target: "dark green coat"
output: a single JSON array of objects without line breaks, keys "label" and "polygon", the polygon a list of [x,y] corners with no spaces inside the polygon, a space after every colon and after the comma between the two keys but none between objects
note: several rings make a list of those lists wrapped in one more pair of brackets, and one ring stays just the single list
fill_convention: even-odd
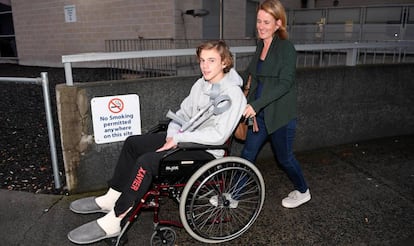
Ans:
[{"label": "dark green coat", "polygon": [[[268,133],[270,134],[286,124],[297,116],[297,90],[295,81],[296,65],[296,51],[293,44],[288,40],[281,40],[276,35],[272,42],[266,57],[262,65],[261,73],[257,73],[257,63],[263,48],[263,41],[260,41],[257,46],[256,52],[244,76],[245,82],[248,74],[252,75],[251,88],[248,97],[248,102],[254,109],[257,113],[264,108],[265,122]],[[263,84],[262,96],[258,99],[254,99],[257,85],[257,80],[260,80]]]}]

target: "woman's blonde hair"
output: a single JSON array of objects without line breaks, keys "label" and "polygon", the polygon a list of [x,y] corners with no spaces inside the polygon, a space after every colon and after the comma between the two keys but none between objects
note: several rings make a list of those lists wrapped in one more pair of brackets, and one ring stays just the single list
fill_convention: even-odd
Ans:
[{"label": "woman's blonde hair", "polygon": [[232,67],[233,69],[234,63],[233,56],[231,52],[230,53],[230,49],[225,42],[226,41],[220,40],[212,40],[204,42],[202,44],[197,47],[196,54],[199,60],[200,56],[202,50],[207,50],[216,49],[220,55],[221,59],[225,66],[223,70],[224,74],[225,73],[229,72]]},{"label": "woman's blonde hair", "polygon": [[285,9],[282,4],[279,0],[265,0],[263,3],[259,4],[257,11],[262,10],[269,14],[273,16],[275,20],[281,20],[282,24],[281,27],[274,33],[281,39],[288,39],[287,24],[287,20],[286,13]]}]

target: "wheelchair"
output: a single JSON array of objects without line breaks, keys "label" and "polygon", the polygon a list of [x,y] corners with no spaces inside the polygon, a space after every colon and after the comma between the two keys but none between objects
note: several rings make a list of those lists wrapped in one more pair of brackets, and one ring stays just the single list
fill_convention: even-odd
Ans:
[{"label": "wheelchair", "polygon": [[[150,246],[174,246],[177,237],[176,233],[172,227],[184,228],[190,236],[203,243],[220,243],[236,239],[249,229],[257,219],[263,205],[265,197],[265,187],[263,178],[259,170],[251,163],[244,159],[229,155],[230,151],[231,139],[229,139],[226,144],[218,146],[209,146],[191,143],[180,143],[177,148],[168,152],[160,162],[159,174],[154,180],[151,188],[129,213],[122,223],[122,229],[120,235],[115,238],[107,239],[107,243],[111,245],[124,245],[127,241],[126,233],[129,227],[138,217],[143,210],[153,210],[153,217],[154,231],[150,240]],[[178,205],[180,221],[164,220],[159,219],[160,209],[160,201],[165,198],[171,199]],[[217,159],[208,159],[196,158],[189,160],[182,157],[184,152],[203,149],[204,150],[215,149],[222,149],[226,153],[224,157]],[[154,132],[166,130],[167,125],[163,122],[148,132]]]}]

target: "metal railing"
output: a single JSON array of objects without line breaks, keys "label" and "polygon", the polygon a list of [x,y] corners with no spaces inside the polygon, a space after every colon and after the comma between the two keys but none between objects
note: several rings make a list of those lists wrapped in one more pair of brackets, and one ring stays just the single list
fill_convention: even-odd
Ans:
[{"label": "metal railing", "polygon": [[[170,76],[185,75],[190,75],[195,74],[199,71],[196,58],[194,53],[184,56],[173,56],[161,58],[157,57],[141,59],[115,60],[106,61],[106,67],[108,67],[108,80],[117,80],[126,78]],[[201,39],[174,39],[170,38],[158,39],[137,39],[105,40],[105,52],[112,52],[143,51],[177,49],[191,49],[195,50],[197,46],[207,40]],[[231,47],[236,47],[255,46],[257,41],[255,38],[247,38],[243,39],[226,39],[226,43]],[[238,67],[247,66],[251,53],[244,55],[238,53]]]},{"label": "metal railing", "polygon": [[54,132],[54,127],[52,115],[50,96],[49,89],[49,82],[47,72],[42,72],[41,77],[37,78],[8,77],[0,77],[0,82],[11,82],[29,84],[34,84],[41,85],[43,90],[44,103],[46,115],[47,124],[49,141],[50,150],[54,180],[56,189],[61,189],[61,184],[58,167],[57,153],[56,148],[56,144]]},{"label": "metal railing", "polygon": [[[343,43],[321,44],[307,44],[295,45],[296,48],[299,54],[297,64],[298,67],[319,66],[317,67],[342,65],[351,66],[366,64],[378,64],[401,63],[405,63],[414,62],[414,41],[396,41],[398,42],[393,42],[353,43]],[[307,56],[307,53],[312,54]]]},{"label": "metal railing", "polygon": [[413,40],[414,36],[414,4],[388,4],[379,6],[347,7],[314,8],[304,9],[296,9],[288,10],[287,15],[289,36],[294,42],[309,43],[340,42],[370,42],[378,40]]},{"label": "metal railing", "polygon": [[[297,67],[322,66],[335,66],[340,65],[353,66],[370,62],[371,64],[382,63],[405,63],[414,62],[414,41],[399,41],[397,42],[353,43],[312,44],[296,44],[295,47],[298,53]],[[155,59],[155,65],[150,69],[157,69],[156,64],[158,62],[160,71],[168,70],[160,66],[170,63],[168,68],[175,73],[158,73],[157,76],[185,75],[181,71],[190,71],[186,75],[193,75],[199,73],[198,66],[195,65],[195,52],[194,48],[191,49],[173,49],[118,52],[84,53],[62,56],[62,63],[64,64],[66,85],[73,86],[72,63],[102,62],[109,61],[122,60],[121,66],[111,67],[127,73],[131,71],[140,76],[145,76],[145,71],[146,67],[142,66],[142,62],[147,62],[151,59]],[[238,47],[230,47],[235,59],[235,69],[240,70],[245,69],[251,56],[256,50],[256,46],[242,46]],[[187,57],[187,59],[192,59],[191,63],[184,63],[178,64],[176,60],[171,59],[180,57]],[[164,58],[170,59],[167,62],[162,62]],[[382,56],[382,60],[377,58]]]}]

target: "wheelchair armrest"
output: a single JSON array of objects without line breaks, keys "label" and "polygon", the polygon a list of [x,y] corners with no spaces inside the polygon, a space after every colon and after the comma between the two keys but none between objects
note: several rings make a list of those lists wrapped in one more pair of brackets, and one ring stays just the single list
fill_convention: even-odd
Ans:
[{"label": "wheelchair armrest", "polygon": [[155,133],[160,132],[167,131],[169,122],[171,121],[169,120],[161,120],[163,121],[159,121],[157,125],[154,126],[147,131],[147,133]]},{"label": "wheelchair armrest", "polygon": [[188,149],[186,150],[193,149],[199,150],[216,149],[223,149],[225,150],[229,148],[228,144],[218,145],[207,145],[195,143],[189,142],[180,142],[182,143],[178,143],[177,147],[181,149]]},{"label": "wheelchair armrest", "polygon": [[207,150],[220,149],[229,152],[230,145],[226,144],[226,143],[222,145],[205,145],[196,143],[188,142],[180,142],[182,143],[178,143],[177,148],[172,149],[167,151],[162,158],[161,162],[165,159],[170,157],[177,153],[184,151],[199,150]]}]

